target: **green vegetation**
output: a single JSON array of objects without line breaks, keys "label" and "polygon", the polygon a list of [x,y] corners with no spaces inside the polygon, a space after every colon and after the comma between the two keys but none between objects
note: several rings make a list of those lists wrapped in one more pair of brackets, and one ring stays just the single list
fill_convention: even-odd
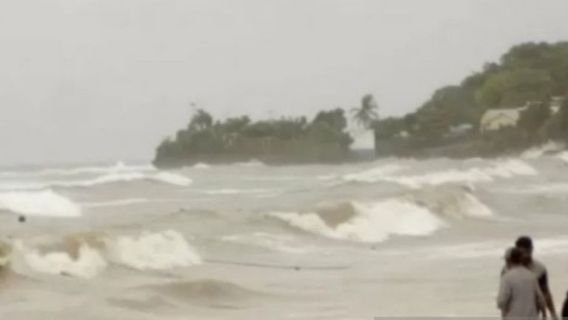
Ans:
[{"label": "green vegetation", "polygon": [[310,123],[305,117],[270,120],[252,121],[249,117],[245,116],[227,119],[223,121],[215,120],[210,114],[203,110],[198,110],[190,120],[187,128],[178,131],[174,138],[169,138],[163,141],[157,148],[154,164],[159,167],[176,167],[193,164],[199,162],[219,163],[239,161],[247,161],[254,158],[269,163],[335,162],[346,160],[349,156],[349,147],[352,142],[350,135],[346,132],[347,120],[342,108],[318,113]]},{"label": "green vegetation", "polygon": [[363,128],[367,129],[371,127],[373,123],[379,119],[377,111],[378,110],[378,106],[372,94],[367,94],[362,98],[360,108],[352,108],[353,118],[357,124]]},{"label": "green vegetation", "polygon": [[[378,107],[373,96],[369,94],[362,97],[360,106],[351,110],[354,121],[362,128],[374,128],[377,154],[381,156],[448,156],[453,157],[494,156],[517,151],[552,140],[568,143],[568,51],[568,42],[553,43],[528,43],[515,46],[502,56],[498,63],[486,63],[481,70],[467,77],[457,85],[446,86],[435,91],[432,96],[414,112],[401,117],[379,118],[377,111]],[[176,135],[163,141],[157,149],[154,164],[160,167],[174,167],[188,165],[198,162],[222,162],[245,161],[253,158],[270,163],[338,162],[352,159],[349,150],[352,139],[346,131],[347,119],[342,108],[329,111],[321,111],[310,121],[303,117],[255,121],[246,116],[217,120],[203,110],[197,110],[186,128],[178,131]],[[510,117],[511,111],[518,120],[508,120],[510,125],[487,126],[481,118],[491,110],[501,117]]]},{"label": "green vegetation", "polygon": [[[487,63],[482,70],[467,77],[458,85],[444,87],[438,90],[415,112],[400,118],[386,118],[374,123],[378,155],[421,155],[468,156],[490,156],[515,151],[554,139],[568,143],[568,106],[559,98],[568,96],[568,41],[553,44],[543,43],[527,43],[513,47],[502,56],[499,63]],[[479,130],[482,116],[487,110],[519,108],[524,108],[517,125],[490,132]],[[550,108],[555,104],[556,112]]]}]

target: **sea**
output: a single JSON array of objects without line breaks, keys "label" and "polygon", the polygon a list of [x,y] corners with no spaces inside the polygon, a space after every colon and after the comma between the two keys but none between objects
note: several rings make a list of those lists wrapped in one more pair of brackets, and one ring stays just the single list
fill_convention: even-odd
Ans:
[{"label": "sea", "polygon": [[143,320],[190,319],[369,319],[399,316],[499,316],[495,300],[504,253],[519,235],[531,235],[535,242],[535,256],[546,265],[557,306],[561,304],[568,286],[568,152],[531,151],[515,157],[455,160],[441,158],[424,160],[390,158],[353,164],[269,166],[255,160],[227,165],[198,164],[178,170],[159,170],[150,165],[122,162],[99,165],[0,168],[0,319],[139,319]]}]

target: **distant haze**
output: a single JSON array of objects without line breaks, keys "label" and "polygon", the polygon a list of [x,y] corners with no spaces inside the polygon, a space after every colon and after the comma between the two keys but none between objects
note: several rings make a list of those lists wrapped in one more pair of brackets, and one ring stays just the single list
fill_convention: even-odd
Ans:
[{"label": "distant haze", "polygon": [[495,60],[513,44],[529,41],[558,41],[568,39],[568,0],[388,0],[198,0],[0,0],[0,164],[150,160],[157,142],[188,123],[192,101],[219,117],[248,113],[255,117],[314,114],[318,109],[356,106],[364,93],[374,93],[384,115],[402,114],[418,107],[437,87],[458,82],[486,62]]}]

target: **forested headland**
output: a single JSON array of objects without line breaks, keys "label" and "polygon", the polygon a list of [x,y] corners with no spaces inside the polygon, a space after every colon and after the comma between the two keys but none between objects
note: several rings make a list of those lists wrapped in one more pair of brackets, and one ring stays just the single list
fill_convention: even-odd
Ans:
[{"label": "forested headland", "polygon": [[295,117],[254,121],[246,116],[217,120],[204,110],[198,110],[193,116],[186,127],[178,131],[174,137],[166,139],[157,147],[154,164],[159,167],[177,167],[194,164],[199,162],[220,163],[247,161],[254,159],[273,164],[323,162],[339,162],[348,160],[350,155],[350,146],[353,140],[347,131],[347,118],[344,110],[340,109],[321,111],[310,121],[305,117]]},{"label": "forested headland", "polygon": [[[435,91],[430,98],[414,111],[400,117],[389,117],[380,119],[377,112],[378,106],[371,94],[363,96],[359,107],[351,110],[351,115],[341,108],[320,111],[310,120],[306,117],[289,117],[254,121],[247,115],[222,120],[216,119],[205,110],[197,110],[191,118],[187,126],[163,141],[157,148],[154,164],[160,167],[178,167],[202,162],[213,163],[223,163],[243,161],[254,159],[273,164],[298,163],[334,163],[352,160],[356,158],[350,149],[353,139],[347,131],[347,123],[350,116],[362,127],[374,130],[375,138],[375,149],[377,156],[438,157],[489,157],[519,152],[533,146],[552,141],[568,143],[568,42],[552,43],[527,43],[515,46],[503,55],[498,62],[486,63],[480,70],[464,78],[459,84],[445,86]],[[499,121],[496,125],[490,121]]]},{"label": "forested headland", "polygon": [[[485,64],[481,70],[466,77],[459,84],[446,86],[435,91],[429,100],[422,104],[416,111],[401,117],[390,117],[374,122],[377,150],[379,156],[447,156],[451,157],[494,156],[517,152],[532,146],[552,141],[568,142],[568,108],[566,96],[568,95],[568,42],[552,43],[527,43],[515,46],[503,55],[498,62]],[[509,116],[504,110],[511,110],[509,115],[518,117],[516,121],[511,120],[511,124],[484,131],[488,121],[499,121],[483,115]]]}]

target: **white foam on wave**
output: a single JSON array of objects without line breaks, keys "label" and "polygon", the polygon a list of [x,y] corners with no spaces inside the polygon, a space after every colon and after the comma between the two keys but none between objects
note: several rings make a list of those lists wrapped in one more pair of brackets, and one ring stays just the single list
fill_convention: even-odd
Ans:
[{"label": "white foam on wave", "polygon": [[391,177],[385,177],[383,180],[391,181],[414,188],[418,188],[427,185],[435,186],[450,183],[464,183],[491,182],[498,178],[512,178],[518,176],[533,176],[539,174],[536,170],[528,164],[523,161],[514,159],[499,162],[491,166],[481,168],[477,167],[464,170],[453,169],[444,171],[429,173],[423,175]]},{"label": "white foam on wave", "polygon": [[519,194],[551,196],[562,196],[568,194],[568,183],[560,182],[552,182],[548,183],[540,184],[517,186],[511,187],[506,187],[496,190],[499,192],[510,194]]},{"label": "white foam on wave", "polygon": [[0,176],[14,177],[23,176],[68,176],[84,174],[103,174],[125,172],[142,172],[155,171],[156,169],[151,165],[128,165],[121,161],[120,161],[112,165],[102,166],[90,166],[67,168],[50,168],[32,171],[11,171],[1,172]]},{"label": "white foam on wave", "polygon": [[[511,239],[499,240],[472,242],[437,246],[433,248],[429,247],[421,249],[414,248],[413,251],[417,252],[420,256],[427,257],[434,259],[468,259],[493,258],[497,259],[503,256],[505,248],[511,246]],[[552,237],[536,239],[535,240],[539,256],[549,256],[564,255],[568,249],[568,238],[564,237]],[[408,254],[408,252],[400,252],[400,254]]]},{"label": "white foam on wave", "polygon": [[77,258],[73,258],[66,252],[55,252],[41,253],[38,249],[27,248],[20,243],[16,244],[19,259],[35,272],[56,275],[66,275],[84,278],[91,278],[97,275],[107,267],[107,262],[99,251],[86,245],[80,247]]},{"label": "white foam on wave", "polygon": [[474,196],[471,194],[465,194],[463,204],[466,214],[473,217],[490,217],[494,215],[491,209]]},{"label": "white foam on wave", "polygon": [[176,186],[185,187],[190,186],[193,181],[184,175],[171,172],[164,171],[155,173],[131,172],[114,173],[106,174],[93,178],[78,180],[63,180],[39,182],[15,182],[1,185],[0,190],[39,190],[49,188],[67,188],[80,187],[85,188],[108,184],[124,182],[147,181],[153,181]]},{"label": "white foam on wave", "polygon": [[408,193],[403,198],[419,206],[426,208],[431,212],[441,217],[461,220],[468,218],[485,218],[492,217],[493,213],[491,209],[483,203],[473,194],[471,189],[461,186],[443,185],[445,186],[427,187]]},{"label": "white foam on wave", "polygon": [[352,203],[356,214],[348,220],[333,227],[329,225],[316,213],[307,213],[303,214],[291,212],[275,212],[268,215],[284,221],[295,227],[299,228],[305,231],[321,235],[329,238],[365,242],[381,242],[387,240],[391,235],[422,236],[430,235],[447,224],[444,221],[426,209],[401,199],[392,199],[370,204]]},{"label": "white foam on wave", "polygon": [[57,246],[58,241],[50,238],[36,239],[31,239],[27,241],[15,240],[10,247],[14,249],[9,258],[13,269],[53,275],[64,275],[85,278],[92,278],[101,273],[113,263],[129,267],[140,271],[151,270],[164,270],[181,267],[186,267],[202,263],[201,258],[180,233],[172,230],[154,233],[146,232],[136,236],[118,236],[114,237],[101,234],[88,233],[84,235],[72,235],[58,240],[62,242]]},{"label": "white foam on wave", "polygon": [[80,181],[57,182],[51,184],[52,186],[65,187],[89,187],[112,183],[138,181],[143,180],[154,181],[184,187],[192,184],[192,180],[182,175],[169,172],[161,172],[153,174],[146,174],[138,172],[133,172],[131,173],[120,173],[104,175],[93,179]]},{"label": "white foam on wave", "polygon": [[[466,183],[491,182],[498,178],[512,178],[516,176],[530,176],[538,174],[535,169],[525,162],[519,159],[510,159],[506,160],[500,160],[492,164],[481,167],[473,167],[466,169],[452,169],[421,174],[413,175],[402,175],[399,173],[407,168],[398,164],[389,164],[356,173],[348,174],[341,176],[343,181],[374,183],[380,181],[398,183],[413,188],[418,188],[424,186],[435,186],[450,183]],[[321,176],[320,180],[329,180],[334,178],[334,176]]]},{"label": "white foam on wave", "polygon": [[162,270],[174,268],[191,266],[202,262],[201,258],[180,233],[172,230],[168,230],[160,233],[145,233],[138,236],[121,236],[114,239],[108,243],[107,250],[110,259],[114,262],[139,270]]},{"label": "white foam on wave", "polygon": [[357,173],[349,174],[342,176],[342,179],[346,181],[363,182],[367,182],[371,183],[379,181],[387,176],[387,178],[401,171],[405,168],[403,166],[396,164],[390,164],[388,165],[381,166],[367,170]]},{"label": "white foam on wave", "polygon": [[547,154],[558,152],[564,149],[565,147],[563,143],[552,141],[550,141],[547,143],[539,146],[533,147],[525,151],[521,154],[521,158],[526,159],[537,159],[542,157]]},{"label": "white foam on wave", "polygon": [[219,189],[207,190],[201,191],[201,193],[209,195],[231,195],[250,194],[263,194],[271,192],[269,191],[271,190],[263,189],[238,189],[222,188],[224,189]]},{"label": "white foam on wave", "polygon": [[237,166],[248,167],[261,167],[266,165],[262,162],[256,159],[253,159],[247,162],[244,162],[236,163]]},{"label": "white foam on wave", "polygon": [[150,201],[150,199],[144,198],[129,198],[127,199],[120,199],[100,202],[84,203],[83,202],[82,207],[94,208],[107,207],[127,206],[132,205],[144,203],[146,203]]},{"label": "white foam on wave", "polygon": [[45,190],[43,191],[17,191],[0,193],[0,209],[6,210],[17,213],[28,215],[46,216],[55,217],[76,217],[81,215],[81,207],[69,199],[51,190]]},{"label": "white foam on wave", "polygon": [[160,182],[168,183],[174,185],[184,187],[190,186],[193,182],[191,179],[183,175],[174,173],[172,172],[164,172],[166,171],[153,175],[146,179],[148,179]]},{"label": "white foam on wave", "polygon": [[192,166],[193,169],[201,169],[201,170],[205,169],[209,169],[211,166],[205,163],[200,163],[202,162],[198,163]]},{"label": "white foam on wave", "polygon": [[568,151],[565,151],[560,153],[557,155],[557,159],[558,158],[563,161],[563,162],[568,163]]}]

